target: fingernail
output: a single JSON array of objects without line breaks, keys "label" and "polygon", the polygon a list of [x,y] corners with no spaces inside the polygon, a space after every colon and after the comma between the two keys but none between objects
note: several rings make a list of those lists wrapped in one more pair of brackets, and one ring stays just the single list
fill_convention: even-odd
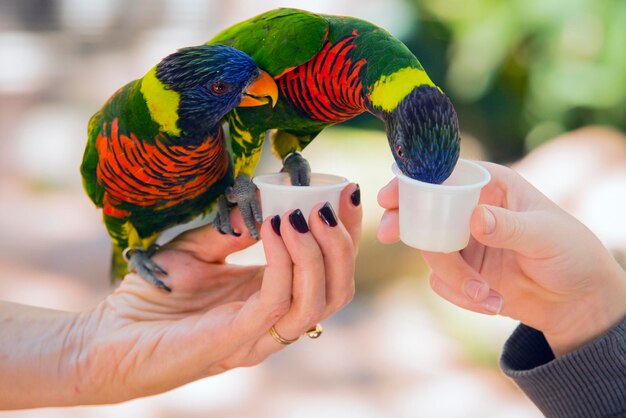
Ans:
[{"label": "fingernail", "polygon": [[307,223],[300,209],[297,209],[291,212],[289,216],[289,220],[294,229],[300,233],[307,233],[309,230]]},{"label": "fingernail", "polygon": [[331,227],[337,226],[337,221],[335,213],[332,207],[328,201],[319,209],[318,213],[322,221],[327,225]]},{"label": "fingernail", "polygon": [[487,235],[491,234],[495,231],[496,221],[494,216],[492,212],[488,209],[483,207],[482,209],[483,215],[483,233]]},{"label": "fingernail", "polygon": [[355,206],[359,206],[361,199],[360,187],[357,183],[355,191],[351,194],[350,198],[353,205]]},{"label": "fingernail", "polygon": [[473,300],[480,300],[481,294],[488,292],[489,288],[487,284],[478,280],[471,279],[466,281],[464,286],[464,290],[467,296]]},{"label": "fingernail", "polygon": [[281,219],[279,215],[275,215],[275,216],[271,218],[271,224],[272,228],[277,235],[280,236],[281,236],[280,227],[281,223]]},{"label": "fingernail", "polygon": [[486,309],[490,312],[494,314],[499,314],[502,309],[503,305],[503,300],[501,296],[497,295],[492,295],[487,298],[484,305]]}]

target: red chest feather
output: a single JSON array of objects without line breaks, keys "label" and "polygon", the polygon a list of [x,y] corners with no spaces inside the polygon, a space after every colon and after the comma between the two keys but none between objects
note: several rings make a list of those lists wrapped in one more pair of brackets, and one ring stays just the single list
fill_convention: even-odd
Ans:
[{"label": "red chest feather", "polygon": [[280,77],[277,81],[282,96],[302,113],[312,119],[328,122],[341,122],[365,111],[362,91],[362,85],[359,75],[361,69],[366,63],[364,59],[353,61],[350,57],[350,53],[356,46],[352,41],[356,36],[352,35],[343,39],[335,44],[326,43],[322,50],[312,59]]},{"label": "red chest feather", "polygon": [[181,145],[166,145],[157,139],[151,144],[139,140],[133,135],[128,136],[119,134],[117,119],[112,122],[110,138],[100,135],[95,142],[100,156],[96,175],[106,191],[105,200],[105,210],[116,212],[114,207],[121,202],[134,205],[164,209],[199,196],[226,174],[228,167],[228,157],[220,129],[219,138],[213,138],[193,147]]}]

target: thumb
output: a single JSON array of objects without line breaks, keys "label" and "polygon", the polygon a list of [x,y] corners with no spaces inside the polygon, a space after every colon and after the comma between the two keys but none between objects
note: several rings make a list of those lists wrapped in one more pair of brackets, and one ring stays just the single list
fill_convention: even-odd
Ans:
[{"label": "thumb", "polygon": [[546,256],[545,252],[550,245],[553,226],[548,214],[544,211],[516,212],[499,207],[488,205],[479,205],[473,212],[470,223],[471,234],[479,242],[487,246],[496,248],[509,249],[528,257],[534,257],[540,254]]},{"label": "thumb", "polygon": [[226,257],[231,254],[249,247],[257,242],[250,234],[241,216],[241,212],[237,209],[231,212],[231,222],[236,231],[240,231],[241,236],[224,235],[217,231],[211,224],[187,231],[179,236],[171,243],[173,248],[184,250],[193,253],[196,257],[208,262],[223,262]]}]

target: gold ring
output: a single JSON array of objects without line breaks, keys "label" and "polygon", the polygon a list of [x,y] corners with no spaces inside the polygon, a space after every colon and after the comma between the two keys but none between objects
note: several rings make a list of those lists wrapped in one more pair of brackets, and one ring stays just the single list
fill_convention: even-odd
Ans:
[{"label": "gold ring", "polygon": [[315,339],[321,336],[323,332],[323,328],[321,324],[320,325],[319,323],[307,330],[305,334],[311,339]]},{"label": "gold ring", "polygon": [[270,328],[269,332],[273,339],[277,342],[283,345],[288,345],[298,340],[299,336],[294,339],[286,339],[279,335],[274,325]]}]

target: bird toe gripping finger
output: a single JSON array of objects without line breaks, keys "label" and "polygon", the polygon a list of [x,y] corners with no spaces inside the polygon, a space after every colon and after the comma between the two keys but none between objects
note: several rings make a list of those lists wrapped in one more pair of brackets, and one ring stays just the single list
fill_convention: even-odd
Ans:
[{"label": "bird toe gripping finger", "polygon": [[235,231],[232,226],[230,222],[230,218],[229,214],[230,210],[230,205],[228,200],[224,194],[218,199],[217,207],[216,216],[212,224],[217,231],[224,235],[228,234],[235,236],[240,236],[241,234]]},{"label": "bird toe gripping finger", "polygon": [[249,231],[251,235],[255,240],[259,240],[260,238],[259,234],[256,227],[256,217],[253,210],[250,205],[240,206],[240,211],[245,224]]},{"label": "bird toe gripping finger", "polygon": [[157,287],[171,293],[171,289],[161,280],[155,275],[158,274],[167,275],[166,271],[150,258],[158,250],[159,246],[157,245],[151,245],[148,250],[136,249],[128,249],[124,251],[124,255],[128,262],[129,270],[136,273],[145,280]]},{"label": "bird toe gripping finger", "polygon": [[308,162],[299,152],[295,151],[287,155],[283,160],[283,167],[281,172],[289,173],[292,185],[297,186],[310,186],[310,176],[311,170]]},{"label": "bird toe gripping finger", "polygon": [[260,237],[255,223],[262,223],[263,219],[256,195],[256,187],[248,175],[243,174],[239,174],[233,186],[226,191],[225,195],[228,201],[239,206],[242,217],[251,236],[258,241]]}]

